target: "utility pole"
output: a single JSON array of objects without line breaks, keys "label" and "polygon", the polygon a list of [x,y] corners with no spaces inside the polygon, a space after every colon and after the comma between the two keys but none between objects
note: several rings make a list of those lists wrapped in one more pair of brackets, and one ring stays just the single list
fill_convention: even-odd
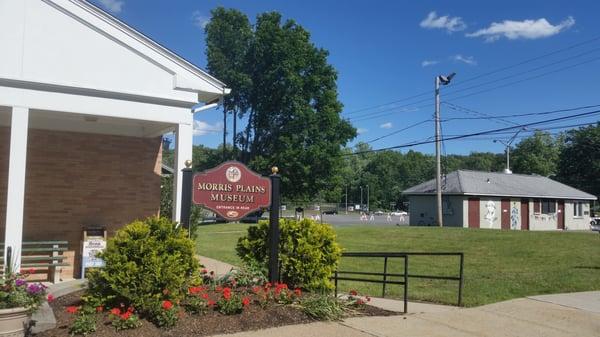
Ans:
[{"label": "utility pole", "polygon": [[435,134],[436,156],[436,194],[437,216],[437,223],[439,227],[443,227],[442,197],[441,182],[441,137],[440,132],[441,128],[440,123],[440,85],[447,85],[456,74],[457,73],[452,73],[447,76],[436,76],[435,81]]},{"label": "utility pole", "polygon": [[345,214],[347,214],[348,208],[348,186],[346,185],[345,202]]},{"label": "utility pole", "polygon": [[367,189],[367,211],[371,212],[370,211],[370,200],[369,185],[366,185]]},{"label": "utility pole", "polygon": [[517,136],[520,132],[525,130],[525,128],[521,128],[523,129],[520,129],[506,142],[502,140],[493,140],[494,143],[498,142],[504,145],[505,145],[506,149],[505,148],[506,156],[506,167],[503,173],[510,174],[513,172],[510,169],[510,149],[511,145],[516,138]]},{"label": "utility pole", "polygon": [[360,206],[362,212],[363,210],[363,188],[364,187],[360,186]]}]

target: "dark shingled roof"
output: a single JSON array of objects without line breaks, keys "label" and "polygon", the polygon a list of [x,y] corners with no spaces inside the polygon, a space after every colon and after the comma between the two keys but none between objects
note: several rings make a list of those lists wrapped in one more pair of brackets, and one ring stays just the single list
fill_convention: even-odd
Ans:
[{"label": "dark shingled roof", "polygon": [[[535,175],[510,174],[495,172],[487,172],[463,170],[460,170],[449,173],[442,182],[443,193],[448,194],[473,195],[520,197],[565,199],[597,200],[595,196],[558,182],[546,177]],[[435,185],[435,179],[433,179],[405,190],[402,194],[409,195],[433,194],[436,192]]]}]

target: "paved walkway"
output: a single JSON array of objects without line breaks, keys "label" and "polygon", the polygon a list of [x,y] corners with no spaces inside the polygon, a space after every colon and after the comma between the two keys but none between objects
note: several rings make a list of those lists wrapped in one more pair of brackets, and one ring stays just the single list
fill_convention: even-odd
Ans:
[{"label": "paved walkway", "polygon": [[231,270],[231,269],[236,267],[232,265],[224,262],[223,262],[207,257],[202,256],[198,256],[200,263],[209,271],[214,271],[216,276],[221,276],[225,274]]},{"label": "paved walkway", "polygon": [[404,316],[350,318],[342,322],[325,323],[321,322],[301,325],[295,325],[221,336],[236,337],[305,336],[324,337],[373,337],[412,336],[467,337],[480,336],[501,337],[516,336],[531,337],[586,336],[600,336],[600,291],[580,293],[551,295],[517,299],[470,309],[445,308],[441,306],[423,307],[437,310],[414,310],[415,304],[409,304],[409,314]]}]

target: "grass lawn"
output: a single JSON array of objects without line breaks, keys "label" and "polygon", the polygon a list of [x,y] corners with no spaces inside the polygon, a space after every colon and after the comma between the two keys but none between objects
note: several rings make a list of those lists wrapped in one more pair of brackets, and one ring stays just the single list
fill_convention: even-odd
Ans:
[{"label": "grass lawn", "polygon": [[[542,232],[481,230],[450,228],[389,227],[344,227],[335,229],[340,243],[346,251],[356,251],[465,252],[465,281],[463,300],[464,306],[476,306],[529,295],[594,290],[600,290],[600,238],[598,234],[574,232]],[[241,263],[234,252],[237,238],[245,234],[248,224],[218,224],[199,227],[197,245],[200,254],[234,264]],[[452,281],[409,279],[409,295],[410,299],[455,304],[458,282]],[[458,257],[416,257],[409,257],[409,274],[449,275],[458,276]],[[342,258],[340,270],[383,272],[383,259]],[[381,285],[351,282],[339,282],[342,290],[354,289],[373,296],[381,296]],[[388,272],[403,273],[402,259],[388,261]],[[388,285],[385,296],[401,298],[402,286]]]}]

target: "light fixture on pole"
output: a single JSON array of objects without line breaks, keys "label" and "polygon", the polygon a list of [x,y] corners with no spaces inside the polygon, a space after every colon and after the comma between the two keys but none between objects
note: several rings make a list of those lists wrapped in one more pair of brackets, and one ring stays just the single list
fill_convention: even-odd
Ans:
[{"label": "light fixture on pole", "polygon": [[367,189],[367,211],[370,212],[370,201],[369,203],[370,196],[369,189],[369,185],[366,185]]},{"label": "light fixture on pole", "polygon": [[364,187],[360,186],[360,208],[362,212],[363,209],[363,188]]},{"label": "light fixture on pole", "polygon": [[435,133],[436,155],[436,193],[437,215],[437,220],[438,226],[443,227],[442,201],[441,180],[441,139],[440,132],[441,128],[440,123],[440,85],[448,85],[456,74],[454,72],[446,76],[438,75],[435,79]]},{"label": "light fixture on pole", "polygon": [[525,128],[521,128],[506,142],[500,139],[494,140],[492,141],[495,143],[497,142],[502,144],[505,145],[506,149],[505,148],[506,156],[506,168],[504,169],[504,173],[509,174],[513,173],[510,169],[510,149],[511,145],[516,138],[520,132],[521,132],[527,129]]}]

